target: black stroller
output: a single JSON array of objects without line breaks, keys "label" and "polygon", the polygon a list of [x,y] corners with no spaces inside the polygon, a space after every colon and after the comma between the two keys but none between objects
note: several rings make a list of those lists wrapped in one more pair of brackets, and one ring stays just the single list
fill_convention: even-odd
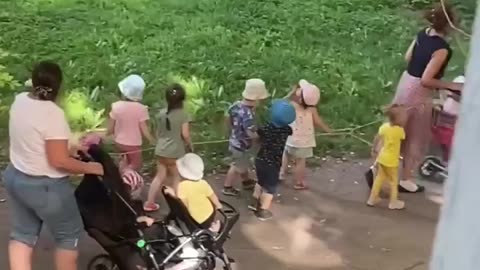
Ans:
[{"label": "black stroller", "polygon": [[223,247],[239,217],[239,213],[228,203],[222,202],[224,210],[220,211],[222,225],[220,231],[216,233],[203,229],[190,216],[186,208],[180,200],[163,192],[170,209],[168,216],[163,220],[156,221],[152,226],[137,222],[138,217],[144,215],[141,201],[133,201],[126,187],[122,181],[117,167],[112,158],[97,145],[92,145],[88,151],[89,159],[83,154],[82,159],[95,161],[103,164],[105,173],[103,179],[92,175],[85,175],[75,194],[86,232],[101,245],[108,254],[98,255],[91,260],[88,266],[88,270],[212,270],[216,268],[218,263],[223,264],[223,269],[231,270],[234,262],[226,254]]}]

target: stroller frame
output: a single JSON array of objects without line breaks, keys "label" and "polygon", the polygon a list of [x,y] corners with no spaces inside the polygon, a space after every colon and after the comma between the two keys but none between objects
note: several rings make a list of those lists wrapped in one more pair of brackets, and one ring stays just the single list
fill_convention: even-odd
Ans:
[{"label": "stroller frame", "polygon": [[[424,178],[428,180],[433,180],[439,176],[441,177],[442,181],[448,177],[448,161],[450,154],[454,128],[457,118],[457,116],[447,113],[443,109],[441,105],[433,106],[432,113],[432,131],[434,139],[440,147],[442,152],[442,157],[432,155],[426,156],[424,160],[419,167],[418,172]],[[443,141],[448,140],[448,143]],[[444,137],[447,136],[447,139]]]},{"label": "stroller frame", "polygon": [[[128,270],[139,269],[131,266],[132,262],[127,259],[134,259],[141,260],[142,264],[140,269],[155,270],[161,270],[170,269],[170,264],[177,264],[189,260],[195,260],[195,268],[184,268],[186,269],[213,270],[216,266],[217,259],[221,261],[225,270],[231,270],[234,261],[228,257],[223,248],[224,243],[230,236],[231,230],[239,218],[239,214],[234,207],[222,200],[223,210],[217,210],[223,219],[220,231],[216,234],[207,229],[201,228],[199,224],[193,220],[182,201],[168,194],[163,190],[163,194],[171,211],[164,220],[158,220],[150,227],[143,223],[136,222],[128,226],[131,237],[125,237],[121,235],[115,235],[90,224],[83,214],[88,212],[85,201],[77,193],[84,182],[83,191],[93,188],[103,188],[109,200],[117,198],[126,211],[135,217],[140,215],[118,189],[114,189],[115,184],[104,178],[102,182],[98,177],[87,174],[75,193],[87,233],[99,243],[108,253],[95,256],[88,264],[88,270]],[[194,257],[178,256],[186,245],[193,245],[193,249],[203,251]],[[128,249],[130,257],[125,259],[124,254],[110,254],[117,248]],[[146,230],[153,227],[162,230],[154,237],[146,236]],[[108,261],[110,266],[97,264],[102,260]],[[102,159],[110,159],[109,155],[104,155]],[[157,238],[161,231],[164,238]],[[173,228],[176,234],[169,230]]]}]

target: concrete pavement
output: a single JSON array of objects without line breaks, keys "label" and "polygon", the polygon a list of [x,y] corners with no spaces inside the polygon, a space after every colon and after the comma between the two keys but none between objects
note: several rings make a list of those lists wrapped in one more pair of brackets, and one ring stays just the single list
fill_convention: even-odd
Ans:
[{"label": "concrete pavement", "polygon": [[[367,161],[343,161],[336,159],[328,159],[311,170],[309,177],[310,190],[300,192],[292,190],[287,183],[283,184],[273,209],[275,217],[272,221],[259,222],[246,208],[247,192],[239,199],[225,198],[240,210],[242,215],[228,244],[227,249],[238,262],[238,269],[246,270],[255,269],[342,270],[346,269],[359,270],[427,270],[429,257],[440,205],[442,201],[441,186],[437,184],[427,184],[427,194],[401,195],[408,205],[405,211],[391,211],[386,208],[386,202],[376,208],[366,207],[365,202],[368,192],[362,175],[368,166]],[[35,254],[34,270],[53,270],[52,251],[53,245],[48,233],[43,232]],[[8,219],[8,202],[0,204],[0,269],[8,269],[7,258],[7,248],[9,224]],[[85,269],[89,259],[101,252],[101,248],[86,235],[80,243],[81,248],[80,269]],[[222,175],[208,177],[210,183],[219,189],[223,179]],[[4,197],[4,191],[0,190],[0,197]]]}]

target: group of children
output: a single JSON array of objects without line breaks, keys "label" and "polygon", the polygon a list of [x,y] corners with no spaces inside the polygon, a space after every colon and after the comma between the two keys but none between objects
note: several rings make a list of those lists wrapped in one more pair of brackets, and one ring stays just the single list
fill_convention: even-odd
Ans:
[{"label": "group of children", "polygon": [[[305,167],[306,159],[312,156],[315,145],[315,127],[319,127],[328,132],[332,131],[319,115],[316,107],[320,99],[320,89],[306,80],[300,80],[285,99],[275,100],[270,107],[268,122],[264,125],[257,125],[255,119],[255,111],[262,101],[269,97],[265,83],[260,79],[250,79],[246,81],[241,100],[236,102],[227,110],[226,121],[230,128],[229,149],[232,156],[232,162],[224,183],[223,194],[229,196],[237,196],[241,192],[234,187],[236,181],[242,179],[244,188],[249,189],[253,188],[253,194],[249,206],[260,220],[265,220],[271,218],[270,206],[280,180],[284,178],[289,162],[292,158],[295,162],[294,176],[295,180],[294,189],[303,190],[308,188],[305,181]],[[169,191],[183,201],[192,216],[198,223],[206,226],[212,223],[215,210],[222,207],[210,186],[203,178],[203,160],[193,152],[193,145],[190,139],[190,119],[184,108],[186,93],[181,85],[176,84],[166,88],[165,97],[167,105],[155,118],[158,122],[156,136],[152,135],[149,126],[149,109],[141,103],[145,86],[144,80],[139,75],[130,75],[120,82],[118,86],[123,98],[112,105],[107,134],[112,136],[122,159],[119,166],[126,183],[138,182],[139,174],[135,173],[142,167],[141,150],[143,137],[155,145],[155,155],[157,159],[157,172],[150,186],[147,200],[144,205],[144,210],[148,212],[159,210],[159,205],[154,201],[168,176],[171,180]],[[250,180],[248,176],[253,165],[252,160],[255,154],[255,165],[258,181]]]}]

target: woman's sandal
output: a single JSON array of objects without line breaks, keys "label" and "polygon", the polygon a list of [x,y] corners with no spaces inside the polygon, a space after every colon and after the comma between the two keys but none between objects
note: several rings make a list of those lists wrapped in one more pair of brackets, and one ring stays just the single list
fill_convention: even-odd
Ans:
[{"label": "woman's sandal", "polygon": [[304,184],[296,184],[292,187],[296,190],[308,190],[308,187]]},{"label": "woman's sandal", "polygon": [[404,187],[400,184],[399,183],[398,188],[399,192],[402,193],[421,193],[425,191],[425,187],[417,184],[415,184],[417,188],[414,190],[408,189]]}]

